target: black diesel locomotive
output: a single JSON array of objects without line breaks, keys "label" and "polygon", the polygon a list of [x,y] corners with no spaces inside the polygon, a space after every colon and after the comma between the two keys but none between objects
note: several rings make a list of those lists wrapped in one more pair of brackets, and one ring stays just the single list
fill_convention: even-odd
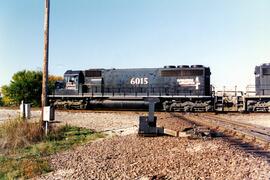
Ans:
[{"label": "black diesel locomotive", "polygon": [[191,66],[185,65],[179,66],[166,66],[163,68],[149,68],[127,69],[91,69],[83,71],[75,71],[69,70],[64,73],[64,82],[58,82],[54,94],[50,96],[51,100],[58,106],[63,106],[66,108],[104,107],[140,107],[148,105],[144,100],[149,97],[157,97],[160,101],[159,105],[165,110],[170,111],[208,111],[213,110],[212,95],[210,80],[211,71],[209,67],[205,67],[201,65],[193,65]]},{"label": "black diesel locomotive", "polygon": [[256,111],[269,112],[270,110],[270,64],[268,63],[269,64],[264,64],[255,67],[255,73],[254,71],[255,77],[255,87],[252,87],[252,89],[255,88],[255,92],[251,91],[250,92],[248,87],[247,92],[244,98],[245,106],[245,110],[248,111]]},{"label": "black diesel locomotive", "polygon": [[233,109],[235,111],[270,111],[270,64],[264,64],[255,67],[255,90],[237,93],[231,96],[224,90],[221,95],[214,91],[210,83],[210,77],[211,75],[210,68],[202,65],[195,65],[165,66],[162,68],[148,68],[126,69],[90,69],[82,71],[75,71],[69,70],[65,72],[63,81],[56,83],[56,89],[54,93],[49,96],[51,103],[58,107],[67,108],[80,108],[80,109],[101,107],[100,108],[108,107],[111,108],[142,108],[148,105],[146,99],[150,97],[159,99],[158,107],[166,111],[183,111],[187,112],[200,111],[224,111]]}]

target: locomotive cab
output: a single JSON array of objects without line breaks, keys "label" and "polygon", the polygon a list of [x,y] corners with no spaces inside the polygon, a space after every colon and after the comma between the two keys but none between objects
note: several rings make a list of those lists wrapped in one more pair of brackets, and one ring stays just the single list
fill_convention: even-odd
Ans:
[{"label": "locomotive cab", "polygon": [[263,64],[260,66],[256,66],[255,69],[255,81],[256,95],[270,95],[270,64]]},{"label": "locomotive cab", "polygon": [[78,75],[73,75],[75,76],[67,76],[63,79],[65,79],[65,88],[68,89],[73,90],[77,90],[78,88],[78,79],[79,79]]},{"label": "locomotive cab", "polygon": [[69,70],[65,72],[64,77],[64,88],[69,91],[79,92],[83,83],[84,83],[84,79],[82,71],[73,71]]}]

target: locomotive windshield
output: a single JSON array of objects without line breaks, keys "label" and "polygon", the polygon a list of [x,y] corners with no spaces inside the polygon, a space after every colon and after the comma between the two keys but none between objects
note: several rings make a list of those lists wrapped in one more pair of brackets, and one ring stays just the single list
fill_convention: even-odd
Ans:
[{"label": "locomotive windshield", "polygon": [[68,90],[78,90],[79,88],[79,84],[80,84],[84,82],[83,75],[81,71],[75,71],[69,70],[67,71],[66,71],[64,75],[65,89]]},{"label": "locomotive windshield", "polygon": [[66,85],[66,89],[69,89],[74,90],[78,89],[78,75],[74,75],[76,76],[66,76],[65,79]]},{"label": "locomotive windshield", "polygon": [[70,77],[65,77],[65,81],[67,82],[71,82],[76,83],[78,80],[78,76],[68,76]]}]

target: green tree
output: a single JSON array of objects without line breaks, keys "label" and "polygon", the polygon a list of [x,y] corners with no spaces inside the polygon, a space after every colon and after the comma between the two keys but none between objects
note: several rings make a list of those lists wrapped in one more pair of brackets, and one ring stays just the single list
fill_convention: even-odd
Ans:
[{"label": "green tree", "polygon": [[48,94],[52,94],[52,93],[55,89],[55,84],[58,80],[59,81],[63,80],[63,77],[60,76],[50,75],[49,74],[48,81]]},{"label": "green tree", "polygon": [[9,86],[3,86],[2,88],[4,99],[10,100],[8,101],[10,102],[3,101],[6,103],[17,105],[23,100],[24,102],[31,103],[35,106],[39,105],[40,103],[40,96],[42,91],[41,86],[42,88],[42,72],[40,71],[30,71],[25,70],[15,73],[12,77],[12,79]]},{"label": "green tree", "polygon": [[9,91],[9,87],[7,85],[3,85],[5,86],[2,86],[2,96],[3,94],[2,102],[4,106],[9,106],[13,104],[14,104],[12,100],[10,98]]},{"label": "green tree", "polygon": [[1,98],[0,96],[0,106],[3,106],[4,105],[3,100],[2,96]]},{"label": "green tree", "polygon": [[[39,106],[40,105],[42,89],[42,72],[40,71],[30,71],[25,70],[15,73],[12,77],[12,81],[11,79],[10,85],[2,87],[3,99],[4,104],[7,105],[19,105],[22,100],[27,103],[31,103],[35,106]],[[50,93],[54,89],[54,85],[57,80],[61,80],[61,77],[55,76],[49,76],[49,91]]]}]

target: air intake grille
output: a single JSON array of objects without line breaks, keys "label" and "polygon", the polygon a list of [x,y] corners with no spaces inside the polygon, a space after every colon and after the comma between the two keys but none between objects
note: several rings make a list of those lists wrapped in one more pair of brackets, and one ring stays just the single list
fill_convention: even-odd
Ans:
[{"label": "air intake grille", "polygon": [[85,72],[85,76],[88,77],[101,77],[101,73],[102,74],[100,70],[86,70]]},{"label": "air intake grille", "polygon": [[263,75],[270,75],[270,68],[263,68],[262,71]]},{"label": "air intake grille", "polygon": [[167,77],[182,76],[203,76],[203,70],[162,70],[161,72],[161,76],[163,77]]}]

